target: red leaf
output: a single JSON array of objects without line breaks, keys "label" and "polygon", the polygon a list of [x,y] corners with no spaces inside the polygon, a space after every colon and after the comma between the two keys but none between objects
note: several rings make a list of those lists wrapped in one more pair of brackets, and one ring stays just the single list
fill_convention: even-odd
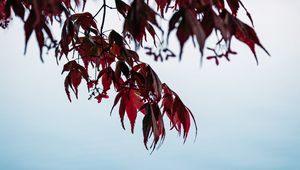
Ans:
[{"label": "red leaf", "polygon": [[128,13],[129,9],[130,11],[130,6],[125,3],[121,0],[115,0],[116,7],[118,11],[119,12],[124,16],[122,17],[126,17]]},{"label": "red leaf", "polygon": [[[69,86],[71,83],[70,76],[68,75],[65,79],[64,83],[65,91],[70,102],[71,102],[71,99],[69,90]],[[71,87],[72,89],[72,86]]]},{"label": "red leaf", "polygon": [[140,111],[144,114],[145,114],[145,110],[143,108],[142,110],[142,105],[143,107],[144,103],[141,98],[140,93],[136,90],[130,90],[129,95],[130,101],[133,106],[136,110]]},{"label": "red leaf", "polygon": [[161,16],[164,17],[164,14],[166,10],[167,12],[168,7],[171,2],[171,0],[155,0],[157,5],[157,10],[160,10]]},{"label": "red leaf", "polygon": [[[142,0],[134,0],[131,5],[131,7],[125,19],[124,26],[124,32],[126,32],[130,33],[135,40],[140,43],[142,43],[142,39],[146,36],[146,34],[145,30],[148,24],[150,23],[154,25],[158,28],[160,29],[159,25],[158,25],[155,16],[156,18],[156,13]],[[148,25],[148,29],[150,29],[151,36],[152,35],[154,35],[153,31]]]},{"label": "red leaf", "polygon": [[126,101],[127,100],[128,102],[126,104],[126,112],[131,125],[131,132],[134,133],[134,128],[135,122],[137,115],[137,109],[134,104],[135,101],[131,100],[130,95],[130,93],[132,90],[124,97],[127,97]]},{"label": "red leaf", "polygon": [[[23,20],[24,20],[25,9],[22,3],[18,0],[6,0],[5,9],[6,16],[7,18],[10,17],[11,13],[11,8],[12,8],[15,14]],[[5,0],[1,0],[3,1]]]},{"label": "red leaf", "polygon": [[231,10],[233,15],[236,16],[237,12],[239,8],[239,0],[226,0]]},{"label": "red leaf", "polygon": [[254,55],[257,63],[258,65],[258,61],[256,55],[255,48],[255,44],[256,44],[262,48],[268,55],[270,55],[266,49],[263,46],[260,42],[256,34],[256,33],[253,28],[252,28],[246,24],[245,24],[239,20],[235,18],[234,19],[234,20],[236,24],[236,30],[235,34],[234,34],[237,39],[243,42],[248,45],[249,49],[250,48]]},{"label": "red leaf", "polygon": [[143,132],[144,140],[144,144],[147,150],[148,149],[147,142],[148,144],[148,139],[150,135],[150,132],[152,127],[151,120],[152,122],[151,113],[150,115],[147,111],[147,113],[143,119]]},{"label": "red leaf", "polygon": [[69,71],[69,73],[66,78],[65,81],[65,90],[68,97],[71,103],[71,101],[69,89],[69,87],[72,89],[76,96],[77,99],[78,97],[78,87],[81,82],[82,77],[83,78],[88,82],[88,74],[84,67],[83,67],[80,65],[74,60],[65,64],[63,69],[62,74],[66,71]]},{"label": "red leaf", "polygon": [[79,27],[79,25],[82,29],[92,31],[96,34],[98,33],[97,25],[91,13],[87,12],[83,12],[85,13],[78,13],[74,14],[69,17],[74,23],[75,27]]},{"label": "red leaf", "polygon": [[126,94],[125,96],[123,92],[121,99],[119,109],[119,113],[122,126],[125,131],[124,120],[125,111],[126,109],[127,99]]},{"label": "red leaf", "polygon": [[219,11],[224,9],[225,8],[224,5],[224,0],[215,0],[213,1],[215,5],[219,10]]},{"label": "red leaf", "polygon": [[159,108],[157,104],[154,103],[152,104],[147,103],[145,104],[146,114],[143,120],[143,126],[144,144],[147,149],[148,149],[147,145],[148,139],[150,136],[152,132],[153,134],[153,144],[149,147],[153,149],[151,150],[154,151],[159,140],[161,140],[161,144],[163,142],[165,135],[165,131],[163,122],[162,115]]},{"label": "red leaf", "polygon": [[184,141],[186,140],[190,127],[190,116],[192,117],[196,130],[196,136],[197,134],[197,125],[195,121],[194,117],[192,113],[182,102],[178,95],[174,92],[165,84],[162,84],[163,88],[164,94],[162,105],[163,109],[164,114],[166,112],[169,117],[172,124],[172,128],[175,127],[175,128],[180,134],[181,130],[181,126],[183,127],[183,131],[184,135],[183,134]]},{"label": "red leaf", "polygon": [[192,4],[193,2],[193,0],[175,0],[175,8],[179,7],[180,8],[188,6]]},{"label": "red leaf", "polygon": [[157,75],[150,66],[148,66],[149,68],[149,76],[151,76],[151,78],[149,78],[153,81],[150,81],[152,85],[151,85],[152,87],[151,88],[153,92],[153,93],[155,96],[156,101],[159,101],[161,99],[162,85],[161,81],[160,80]]},{"label": "red leaf", "polygon": [[71,70],[67,76],[65,80],[65,90],[68,97],[71,103],[70,93],[68,89],[69,89],[69,87],[72,89],[75,94],[76,98],[78,98],[78,87],[81,82],[82,76],[81,78],[81,73],[77,70]]},{"label": "red leaf", "polygon": [[119,109],[119,113],[123,129],[125,129],[124,122],[125,111],[130,122],[131,128],[131,132],[134,133],[134,127],[138,109],[142,106],[143,102],[142,104],[140,97],[138,97],[137,93],[133,90],[123,89],[125,90],[120,91],[115,98],[114,104],[111,110],[111,112],[121,98]]},{"label": "red leaf", "polygon": [[111,109],[110,113],[111,115],[114,108],[117,104],[121,98],[123,94],[121,90],[116,96],[114,102],[113,107]]},{"label": "red leaf", "polygon": [[190,114],[178,96],[176,95],[174,100],[173,111],[176,114],[178,118],[178,122],[176,122],[178,128],[179,130],[182,123],[184,133],[183,137],[185,141],[186,139],[189,131],[190,125],[190,118],[189,116]]},{"label": "red leaf", "polygon": [[182,16],[183,14],[183,10],[181,10],[177,11],[176,13],[174,13],[169,22],[168,34],[168,38],[170,34],[173,29],[175,29],[175,26],[176,24]]},{"label": "red leaf", "polygon": [[44,44],[44,38],[43,34],[41,30],[36,30],[35,32],[39,47],[40,51],[40,58],[43,63],[42,53],[42,51]]},{"label": "red leaf", "polygon": [[119,79],[121,77],[121,73],[123,73],[123,74],[127,79],[129,75],[129,69],[127,65],[122,61],[118,61],[116,64],[115,75],[116,79]]},{"label": "red leaf", "polygon": [[73,70],[69,73],[71,76],[71,85],[74,87],[76,98],[78,98],[78,87],[81,82],[82,77],[80,72],[77,70]]},{"label": "red leaf", "polygon": [[[25,48],[24,52],[25,54],[27,49],[27,45],[29,38],[30,38],[33,31],[34,30],[35,30],[36,36],[38,43],[40,51],[40,58],[43,63],[42,52],[43,48],[45,45],[45,39],[43,31],[45,31],[46,34],[51,41],[52,44],[56,44],[56,43],[48,26],[47,27],[45,16],[41,16],[36,14],[36,10],[31,9],[30,12],[30,13],[24,25],[25,35]],[[49,45],[48,49],[51,48]]]},{"label": "red leaf", "polygon": [[108,91],[109,90],[112,83],[112,76],[111,72],[105,72],[107,73],[103,75],[102,78],[103,91]]},{"label": "red leaf", "polygon": [[176,34],[180,43],[180,50],[179,59],[181,59],[182,54],[184,45],[187,40],[188,40],[189,36],[191,36],[195,35],[198,43],[199,45],[199,49],[202,55],[206,36],[205,31],[201,25],[201,23],[197,20],[196,16],[196,12],[190,9],[186,8],[183,8],[173,15],[169,23],[169,31],[168,36],[173,29],[174,29],[177,22],[180,22],[179,26],[178,26]]},{"label": "red leaf", "polygon": [[32,33],[34,28],[32,27],[34,23],[36,18],[33,10],[32,9],[28,17],[28,18],[25,22],[24,26],[25,34],[25,52],[23,53],[26,53],[27,45],[29,39]]},{"label": "red leaf", "polygon": [[180,43],[180,50],[179,59],[181,59],[182,54],[184,45],[186,41],[187,41],[189,37],[191,32],[189,27],[183,22],[185,21],[183,21],[179,24],[176,34],[178,39]]},{"label": "red leaf", "polygon": [[252,26],[254,26],[253,21],[253,20],[250,13],[249,13],[247,9],[241,1],[239,0],[240,5],[241,5],[246,12],[246,14],[251,22]]}]

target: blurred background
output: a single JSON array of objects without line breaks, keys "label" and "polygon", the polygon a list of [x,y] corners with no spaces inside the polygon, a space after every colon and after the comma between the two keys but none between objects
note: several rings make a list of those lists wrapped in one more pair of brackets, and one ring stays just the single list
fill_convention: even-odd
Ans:
[{"label": "blurred background", "polygon": [[[273,56],[269,57],[262,49],[257,48],[259,63],[258,67],[251,52],[245,45],[234,41],[232,48],[236,50],[239,54],[231,57],[231,63],[222,59],[219,67],[212,61],[205,60],[201,68],[199,52],[190,44],[185,46],[183,59],[180,63],[177,58],[163,63],[159,62],[154,62],[152,58],[141,53],[142,60],[149,62],[160,77],[164,81],[180,95],[183,101],[193,112],[198,124],[198,134],[196,142],[193,142],[194,134],[193,126],[185,144],[175,131],[167,131],[165,142],[159,149],[152,154],[144,148],[142,133],[142,116],[138,116],[134,135],[130,133],[128,120],[126,120],[127,131],[122,130],[118,114],[116,110],[110,117],[109,112],[113,103],[114,93],[110,99],[98,104],[95,100],[87,101],[88,95],[85,87],[81,86],[79,94],[79,100],[74,100],[70,104],[64,91],[63,81],[66,75],[61,75],[63,63],[57,65],[53,54],[44,55],[45,64],[41,63],[35,37],[31,37],[26,56],[24,56],[24,32],[19,19],[15,19],[7,30],[0,29],[0,45],[1,49],[0,78],[0,169],[7,170],[47,170],[116,169],[203,169],[207,170],[232,169],[300,169],[300,109],[299,105],[300,97],[300,66],[299,49],[300,11],[300,2],[296,0],[288,0],[284,1],[276,0],[242,0],[252,15],[256,31],[262,43]],[[239,13],[243,21],[248,21],[244,12],[241,8]],[[115,22],[106,20],[107,27],[115,27]],[[171,46],[179,48],[175,38]]]}]

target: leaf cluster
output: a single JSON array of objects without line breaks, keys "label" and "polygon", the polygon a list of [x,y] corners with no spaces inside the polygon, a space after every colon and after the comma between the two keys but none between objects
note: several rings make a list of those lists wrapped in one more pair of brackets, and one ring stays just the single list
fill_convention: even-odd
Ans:
[{"label": "leaf cluster", "polygon": [[[87,0],[0,0],[0,26],[6,29],[13,16],[12,12],[23,21],[25,34],[25,53],[28,41],[34,31],[39,46],[41,61],[44,48],[55,49],[58,64],[64,56],[69,61],[64,65],[62,73],[68,72],[64,84],[66,94],[71,102],[70,88],[78,99],[78,87],[84,81],[90,94],[90,99],[95,98],[99,103],[104,99],[109,98],[108,91],[113,88],[117,93],[114,100],[112,111],[117,105],[122,127],[125,129],[124,120],[125,114],[129,120],[132,133],[134,132],[135,122],[138,114],[143,115],[142,127],[145,147],[149,149],[148,140],[153,139],[150,146],[153,150],[164,140],[166,132],[164,123],[165,119],[169,119],[171,129],[175,129],[179,134],[183,133],[184,142],[189,134],[191,121],[193,121],[197,132],[197,126],[193,114],[185,105],[180,98],[167,84],[163,83],[153,69],[148,64],[141,61],[137,52],[131,48],[128,42],[132,40],[138,45],[147,50],[146,55],[154,56],[155,60],[172,57],[177,57],[167,46],[160,49],[157,45],[157,37],[161,39],[158,46],[162,46],[163,42],[168,42],[171,33],[175,32],[180,45],[179,60],[182,56],[184,47],[190,37],[199,49],[202,57],[207,39],[213,32],[220,37],[216,45],[224,48],[206,48],[215,54],[207,57],[208,61],[212,59],[219,65],[219,59],[224,57],[229,60],[229,54],[236,54],[231,48],[230,44],[233,37],[245,44],[250,48],[256,59],[255,45],[259,46],[268,53],[260,42],[253,27],[243,22],[236,17],[240,7],[242,7],[253,25],[251,16],[240,0],[133,0],[129,3],[122,0],[115,0],[115,6],[111,7],[103,0],[98,12],[93,15],[84,9]],[[122,33],[118,33],[114,28],[103,30],[107,18],[106,10],[115,10],[124,18],[123,29]],[[59,41],[54,38],[50,29],[54,21],[62,24],[62,29]],[[147,41],[147,35],[152,36],[154,48],[159,50],[158,54],[150,47],[143,47],[143,42]],[[157,19],[162,19],[168,21],[168,30],[163,30]],[[101,12],[102,20],[100,25],[95,18]],[[156,10],[150,6],[154,1],[156,5]],[[167,19],[167,13],[171,13],[171,17]]]}]

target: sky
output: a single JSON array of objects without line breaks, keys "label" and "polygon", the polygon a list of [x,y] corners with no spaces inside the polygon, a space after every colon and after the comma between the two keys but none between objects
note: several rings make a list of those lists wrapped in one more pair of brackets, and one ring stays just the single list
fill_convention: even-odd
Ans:
[{"label": "sky", "polygon": [[[257,66],[251,51],[244,45],[235,41],[232,46],[239,54],[231,57],[231,63],[221,59],[221,63],[218,67],[212,62],[205,60],[201,68],[199,62],[199,54],[190,44],[185,47],[183,59],[180,63],[176,58],[165,63],[155,62],[145,55],[142,59],[150,63],[160,77],[164,81],[179,94],[184,102],[193,112],[198,124],[198,135],[195,143],[193,126],[186,143],[173,131],[168,131],[164,144],[151,154],[144,148],[141,127],[142,116],[138,117],[134,134],[130,133],[128,120],[126,123],[127,131],[122,130],[118,114],[114,112],[110,117],[109,112],[113,102],[113,97],[99,104],[95,101],[87,101],[88,95],[84,87],[80,87],[79,98],[70,103],[65,95],[63,83],[65,75],[61,75],[62,65],[57,65],[54,57],[51,53],[44,56],[45,64],[39,60],[37,45],[33,37],[29,42],[27,54],[23,56],[24,46],[24,33],[19,20],[14,20],[8,30],[0,30],[0,45],[1,49],[0,76],[0,169],[13,170],[36,170],[127,169],[157,169],[199,169],[210,170],[229,169],[274,170],[300,169],[300,109],[299,105],[300,97],[300,68],[299,47],[300,13],[300,2],[296,0],[288,0],[284,1],[276,0],[243,0],[244,3],[252,15],[256,31],[262,43],[271,54],[271,58],[261,49],[257,48],[259,65]],[[243,10],[239,10],[242,20],[247,21]],[[178,44],[173,40],[172,46],[178,49]],[[114,25],[115,23],[107,21],[107,26]]]}]

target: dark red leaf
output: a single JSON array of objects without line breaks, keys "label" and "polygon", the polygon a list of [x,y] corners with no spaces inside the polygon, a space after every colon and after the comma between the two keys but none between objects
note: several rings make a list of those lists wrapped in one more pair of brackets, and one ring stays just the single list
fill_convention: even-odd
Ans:
[{"label": "dark red leaf", "polygon": [[123,94],[121,91],[116,95],[113,106],[111,109],[110,113],[111,115],[114,108],[117,104],[121,98]]},{"label": "dark red leaf", "polygon": [[190,9],[186,8],[183,8],[173,15],[169,23],[169,31],[168,36],[175,27],[176,23],[180,22],[178,27],[177,30],[176,34],[180,44],[180,50],[179,59],[181,59],[182,54],[184,45],[190,36],[191,36],[195,35],[198,43],[199,45],[199,49],[202,55],[206,38],[206,34],[201,24],[197,19],[196,14],[196,12]]},{"label": "dark red leaf", "polygon": [[168,7],[171,2],[171,0],[155,0],[157,5],[157,10],[160,10],[161,16],[164,17],[164,14],[166,10],[167,12]]},{"label": "dark red leaf", "polygon": [[112,76],[111,72],[109,72],[105,73],[102,77],[103,92],[104,91],[108,91],[109,90],[112,83]]},{"label": "dark red leaf", "polygon": [[68,97],[70,101],[71,101],[69,89],[69,87],[72,89],[76,96],[77,99],[78,97],[78,87],[81,82],[82,77],[83,78],[88,82],[88,74],[84,67],[83,67],[80,65],[74,60],[71,61],[65,64],[63,69],[62,74],[66,71],[69,71],[69,73],[66,78],[65,81],[65,90]]},{"label": "dark red leaf", "polygon": [[150,132],[152,127],[151,122],[152,121],[151,112],[150,115],[148,111],[147,113],[143,119],[143,132],[144,140],[144,144],[147,150],[148,149],[147,142],[148,144],[148,139],[150,135]]},{"label": "dark red leaf", "polygon": [[125,93],[125,96],[123,92],[121,99],[119,109],[119,117],[120,115],[121,124],[123,128],[124,129],[125,129],[124,122],[124,118],[126,107],[127,101],[127,97]]},{"label": "dark red leaf", "polygon": [[252,28],[246,24],[245,24],[239,20],[235,18],[236,28],[235,37],[239,40],[243,42],[248,45],[249,49],[250,48],[254,55],[257,62],[258,64],[258,61],[256,55],[255,48],[255,44],[259,46],[269,55],[270,55],[267,50],[263,47],[258,38],[256,34],[256,33],[253,28]]},{"label": "dark red leaf", "polygon": [[122,17],[126,17],[128,13],[129,9],[130,11],[130,6],[125,3],[121,0],[115,0],[116,7],[118,11],[119,12],[124,16]]},{"label": "dark red leaf", "polygon": [[[125,19],[124,26],[124,33],[126,32],[130,33],[135,40],[140,43],[142,43],[142,39],[146,36],[146,34],[145,30],[148,24],[150,23],[160,29],[160,27],[157,23],[156,18],[156,13],[142,0],[134,0],[131,5],[131,7]],[[150,29],[151,36],[152,35],[154,35],[153,31],[148,25],[148,29]]]},{"label": "dark red leaf", "polygon": [[137,109],[134,104],[135,101],[130,98],[130,94],[132,90],[131,89],[129,93],[127,93],[127,100],[128,102],[126,104],[126,112],[131,125],[131,132],[134,133],[134,128],[135,122],[137,115]]},{"label": "dark red leaf", "polygon": [[226,0],[228,5],[229,5],[229,6],[231,10],[233,15],[236,16],[237,12],[239,8],[239,0]]},{"label": "dark red leaf", "polygon": [[26,21],[25,22],[24,26],[25,34],[25,52],[23,53],[26,53],[27,45],[29,39],[32,33],[34,28],[32,27],[36,19],[34,12],[35,11],[31,11]]}]

